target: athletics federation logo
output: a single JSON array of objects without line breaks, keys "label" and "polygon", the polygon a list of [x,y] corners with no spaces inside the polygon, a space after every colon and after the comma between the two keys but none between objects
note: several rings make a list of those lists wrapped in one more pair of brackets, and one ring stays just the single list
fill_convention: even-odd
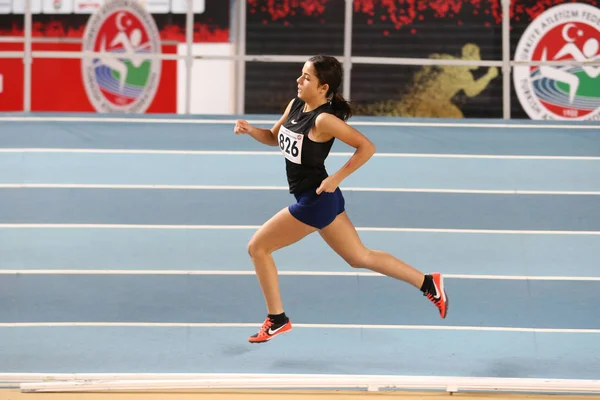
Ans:
[{"label": "athletics federation logo", "polygon": [[82,60],[82,74],[87,95],[95,109],[99,112],[130,113],[144,113],[154,99],[160,79],[161,71],[161,60],[154,59],[134,58],[130,55],[160,54],[160,37],[156,24],[152,17],[137,0],[107,0],[90,18],[85,29],[83,43],[83,51],[90,51],[114,54],[123,54],[123,58],[102,57]]},{"label": "athletics federation logo", "polygon": [[[514,68],[513,83],[521,104],[531,119],[584,120],[600,120],[600,65],[585,65],[583,66],[518,66]],[[576,3],[569,3],[550,8],[536,18],[525,31],[518,44],[515,54],[515,61],[600,61],[600,9],[589,5]]]}]

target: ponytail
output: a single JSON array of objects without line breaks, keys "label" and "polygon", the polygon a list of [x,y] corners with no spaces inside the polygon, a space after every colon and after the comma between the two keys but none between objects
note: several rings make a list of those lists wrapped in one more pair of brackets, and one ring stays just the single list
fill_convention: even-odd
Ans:
[{"label": "ponytail", "polygon": [[346,121],[353,115],[353,110],[350,104],[340,93],[334,92],[331,101],[332,108],[333,110],[333,114],[344,121]]}]

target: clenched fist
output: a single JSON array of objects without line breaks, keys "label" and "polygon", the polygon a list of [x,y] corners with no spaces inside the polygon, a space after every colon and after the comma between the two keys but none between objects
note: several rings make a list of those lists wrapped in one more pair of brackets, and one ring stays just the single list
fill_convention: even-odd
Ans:
[{"label": "clenched fist", "polygon": [[252,127],[247,121],[243,120],[237,120],[234,129],[234,133],[237,134],[247,134],[251,132]]}]

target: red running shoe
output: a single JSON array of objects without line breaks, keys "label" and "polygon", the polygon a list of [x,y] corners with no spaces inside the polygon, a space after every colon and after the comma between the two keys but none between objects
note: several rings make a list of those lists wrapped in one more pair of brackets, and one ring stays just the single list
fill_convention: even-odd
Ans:
[{"label": "red running shoe", "polygon": [[283,324],[275,325],[271,319],[268,316],[257,333],[249,337],[249,343],[262,343],[266,342],[270,340],[276,336],[281,334],[292,330],[292,325],[290,320]]},{"label": "red running shoe", "polygon": [[440,313],[441,318],[444,319],[447,314],[448,304],[449,302],[445,292],[443,278],[440,273],[433,273],[429,275],[431,275],[433,279],[433,285],[435,290],[435,294],[430,292],[425,294],[428,299],[433,302],[438,309]]}]

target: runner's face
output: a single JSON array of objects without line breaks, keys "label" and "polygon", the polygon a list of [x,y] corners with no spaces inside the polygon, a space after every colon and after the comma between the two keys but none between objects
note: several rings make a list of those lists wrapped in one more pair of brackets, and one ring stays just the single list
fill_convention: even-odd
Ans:
[{"label": "runner's face", "polygon": [[321,97],[325,97],[327,90],[327,85],[321,85],[317,77],[313,66],[311,62],[306,62],[303,67],[301,76],[297,79],[298,89],[298,97],[305,101],[310,101],[317,98]]}]

